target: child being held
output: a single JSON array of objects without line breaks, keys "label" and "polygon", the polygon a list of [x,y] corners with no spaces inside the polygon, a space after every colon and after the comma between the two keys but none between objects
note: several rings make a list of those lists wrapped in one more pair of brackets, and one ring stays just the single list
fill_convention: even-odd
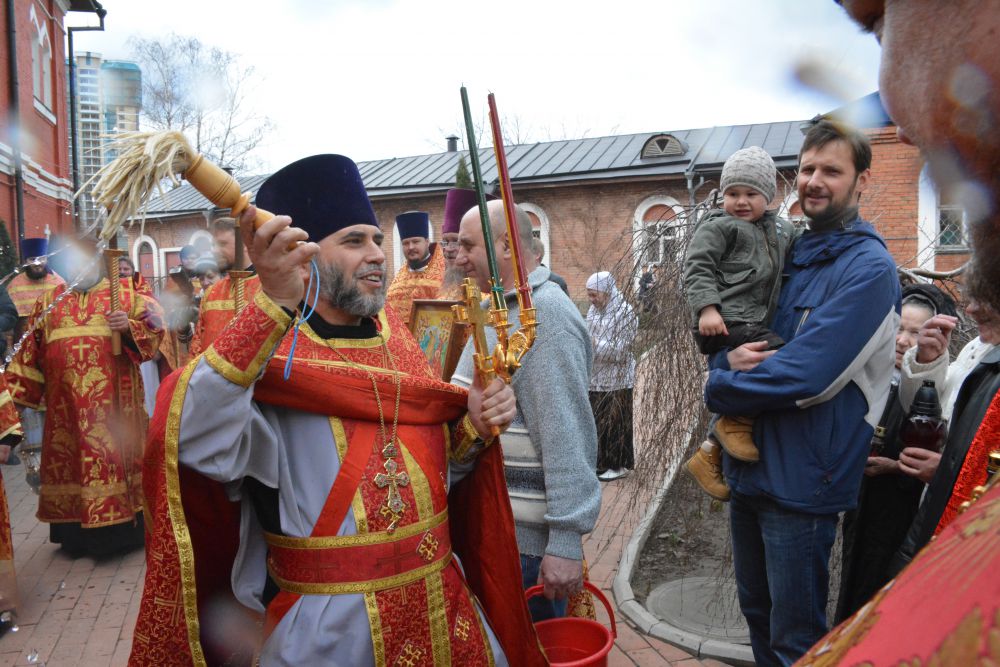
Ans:
[{"label": "child being held", "polygon": [[[695,228],[685,259],[684,272],[685,295],[697,324],[695,338],[702,353],[709,355],[751,342],[767,341],[768,349],[776,349],[785,343],[780,337],[767,328],[777,304],[785,255],[793,236],[793,226],[766,208],[776,192],[776,170],[773,160],[762,148],[754,146],[736,151],[724,164],[720,185],[723,195],[723,210],[711,210]],[[713,416],[707,438],[685,466],[707,493],[720,500],[728,501],[730,492],[722,474],[720,445],[737,460],[753,462],[760,459],[752,438],[753,419],[739,416]]]}]

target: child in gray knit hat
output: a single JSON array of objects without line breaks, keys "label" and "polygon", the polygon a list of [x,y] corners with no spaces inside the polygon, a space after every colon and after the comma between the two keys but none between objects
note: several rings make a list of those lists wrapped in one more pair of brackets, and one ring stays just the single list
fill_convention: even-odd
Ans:
[{"label": "child in gray knit hat", "polygon": [[[713,210],[705,215],[695,229],[685,258],[684,273],[685,294],[696,323],[695,338],[702,353],[710,355],[751,342],[766,341],[773,350],[785,342],[767,327],[777,305],[785,254],[795,234],[792,224],[766,209],[776,192],[776,170],[773,160],[762,148],[754,146],[736,151],[723,166],[720,186],[723,196],[723,210]],[[759,461],[759,453],[752,440],[753,420],[738,416],[715,416],[710,424],[708,436],[686,467],[706,492],[720,500],[729,500],[730,491],[722,475],[720,444],[736,460]]]}]

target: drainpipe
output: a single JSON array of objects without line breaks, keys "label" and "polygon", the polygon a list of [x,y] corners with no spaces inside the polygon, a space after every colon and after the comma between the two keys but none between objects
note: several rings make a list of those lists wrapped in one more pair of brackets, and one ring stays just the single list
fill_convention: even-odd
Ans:
[{"label": "drainpipe", "polygon": [[76,69],[74,47],[74,31],[105,31],[104,21],[107,11],[99,5],[94,9],[100,21],[99,26],[89,26],[71,27],[67,28],[68,40],[69,84],[70,131],[72,162],[71,168],[74,194],[72,201],[74,223],[78,230],[80,226],[80,216],[78,202],[75,196],[80,187],[79,168],[79,156],[77,110]]},{"label": "drainpipe", "polygon": [[[685,174],[689,198],[689,203],[692,213],[697,205],[696,192],[705,182],[704,175],[699,176],[698,184],[694,184],[694,173],[698,158],[703,150],[707,140],[699,146],[697,153],[692,158],[687,169],[685,170]],[[708,137],[710,138],[715,128],[714,126],[709,132]]]},{"label": "drainpipe", "polygon": [[20,242],[25,236],[23,204],[23,193],[24,185],[21,149],[20,103],[16,35],[15,0],[8,0],[6,4],[7,38],[9,53],[9,71],[11,104],[9,112],[9,125],[11,129],[11,138],[14,166],[16,222],[18,242],[16,246],[19,256],[20,250]]}]

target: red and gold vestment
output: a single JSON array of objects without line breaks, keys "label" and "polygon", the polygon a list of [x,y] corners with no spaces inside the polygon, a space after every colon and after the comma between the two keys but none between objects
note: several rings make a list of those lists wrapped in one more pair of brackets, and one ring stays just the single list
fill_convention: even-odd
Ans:
[{"label": "red and gold vestment", "polygon": [[[212,618],[205,614],[206,603],[231,594],[230,572],[240,539],[240,507],[228,501],[222,487],[178,463],[182,415],[192,376],[204,363],[235,386],[252,387],[254,403],[328,418],[336,446],[341,468],[328,492],[326,502],[309,537],[266,534],[270,550],[266,568],[281,590],[268,604],[264,633],[271,631],[303,595],[364,595],[376,665],[417,664],[492,665],[485,632],[466,584],[475,592],[511,665],[544,665],[521,590],[519,560],[499,446],[483,450],[473,473],[448,493],[446,481],[449,460],[469,455],[474,438],[465,419],[466,391],[435,379],[419,347],[390,309],[378,317],[384,345],[377,339],[321,339],[305,323],[299,334],[289,381],[281,379],[291,346],[288,315],[260,292],[195,364],[168,378],[151,425],[145,465],[145,494],[150,503],[151,534],[147,542],[147,572],[130,665],[212,665],[232,657],[209,646]],[[380,435],[375,385],[390,423],[394,421],[393,396],[399,391],[398,452],[390,471]],[[397,516],[388,509],[384,473],[407,478],[396,489],[405,508]],[[336,535],[346,508],[353,512],[357,534]],[[452,553],[461,555],[464,577]]]},{"label": "red and gold vestment", "polygon": [[65,284],[64,279],[52,272],[48,272],[45,277],[39,280],[33,280],[27,274],[22,272],[15,276],[7,286],[8,292],[15,305],[19,317],[28,317],[31,313],[36,301],[44,294],[50,294],[57,286]]},{"label": "red and gold vestment", "polygon": [[[162,313],[155,301],[131,290],[127,281],[121,291],[122,310],[129,316],[131,343],[123,335],[122,354],[116,358],[111,351],[111,331],[104,316],[110,311],[110,291],[106,278],[87,291],[72,291],[56,303],[66,287],[61,285],[37,302],[28,324],[33,331],[7,369],[8,381],[15,403],[36,409],[44,400],[47,412],[42,443],[38,519],[48,523],[78,523],[83,528],[96,528],[131,522],[142,509],[141,484],[141,456],[147,421],[139,364],[154,357],[162,331]],[[55,302],[52,312],[44,313]]]},{"label": "red and gold vestment", "polygon": [[[237,313],[237,301],[242,307],[251,302],[260,287],[259,278],[255,275],[235,281],[228,274],[209,288],[203,295],[199,308],[199,313],[195,328],[195,332],[190,344],[190,358],[195,357],[207,349]],[[242,295],[237,294],[237,287],[242,291]]]},{"label": "red and gold vestment", "polygon": [[[17,588],[15,574],[13,548],[11,534],[10,518],[2,475],[0,475],[0,612],[14,610],[17,605]],[[5,376],[0,373],[0,444],[14,446],[21,440],[23,434],[17,412],[7,387]]]},{"label": "red and gold vestment", "polygon": [[394,278],[388,289],[386,301],[407,326],[409,326],[413,299],[437,299],[443,282],[446,266],[442,250],[438,244],[432,243],[430,247],[431,257],[427,265],[420,270],[412,270],[406,262]]}]

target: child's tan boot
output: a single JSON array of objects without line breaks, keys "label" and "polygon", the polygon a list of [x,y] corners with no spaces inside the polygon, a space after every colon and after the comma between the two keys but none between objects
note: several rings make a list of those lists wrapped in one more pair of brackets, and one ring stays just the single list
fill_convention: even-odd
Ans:
[{"label": "child's tan boot", "polygon": [[728,501],[730,497],[730,490],[725,481],[722,474],[721,455],[721,449],[717,446],[712,446],[709,452],[704,447],[700,447],[693,457],[685,463],[685,467],[704,491],[714,498],[723,501]]},{"label": "child's tan boot", "polygon": [[744,417],[737,417],[721,416],[715,426],[714,435],[728,454],[738,460],[746,462],[759,462],[759,452],[753,442],[753,419]]}]

